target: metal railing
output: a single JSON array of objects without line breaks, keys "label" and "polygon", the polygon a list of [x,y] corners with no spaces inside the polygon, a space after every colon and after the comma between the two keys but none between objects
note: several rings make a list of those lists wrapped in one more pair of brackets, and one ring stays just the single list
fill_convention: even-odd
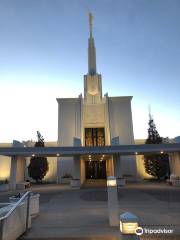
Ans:
[{"label": "metal railing", "polygon": [[4,220],[8,218],[17,208],[27,197],[27,204],[26,219],[26,231],[28,228],[29,215],[30,211],[30,198],[31,192],[29,191],[27,192],[15,203],[14,202],[14,206],[2,217],[0,217],[0,240],[4,239],[3,238],[3,232]]}]

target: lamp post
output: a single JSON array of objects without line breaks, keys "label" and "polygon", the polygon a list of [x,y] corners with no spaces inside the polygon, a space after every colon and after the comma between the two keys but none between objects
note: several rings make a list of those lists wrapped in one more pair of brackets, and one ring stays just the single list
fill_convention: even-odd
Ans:
[{"label": "lamp post", "polygon": [[118,217],[119,213],[118,204],[117,185],[117,182],[115,177],[113,176],[109,176],[107,179],[107,184],[108,200],[108,205],[109,221],[110,226],[117,226],[119,225],[119,221]]}]

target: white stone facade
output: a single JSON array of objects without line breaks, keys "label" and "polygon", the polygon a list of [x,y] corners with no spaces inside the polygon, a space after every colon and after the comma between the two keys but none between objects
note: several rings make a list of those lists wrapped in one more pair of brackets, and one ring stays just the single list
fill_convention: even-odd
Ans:
[{"label": "white stone facade", "polygon": [[[96,72],[96,54],[92,32],[92,21],[90,27],[90,33],[88,51],[88,74],[84,76],[84,97],[63,99],[57,99],[59,112],[58,127],[58,146],[85,146],[85,128],[104,128],[105,132],[105,145],[130,144],[134,144],[133,125],[132,120],[131,103],[132,97],[108,97],[108,95],[102,96],[102,76]],[[109,156],[106,160],[106,169],[107,175],[114,174],[118,176],[126,175],[130,175],[135,178],[137,177],[136,160],[134,156],[128,156],[120,157],[114,156]],[[58,158],[58,168],[57,172],[58,176],[58,181],[61,182],[62,175],[68,174],[81,179],[82,184],[86,178],[85,173],[85,160],[84,156],[79,156],[79,166],[77,159],[69,158]]]},{"label": "white stone facade", "polygon": [[[106,93],[103,97],[102,88],[102,76],[96,72],[96,53],[92,31],[92,18],[90,14],[90,36],[88,42],[88,73],[84,77],[84,96],[81,95],[77,98],[57,98],[58,106],[58,138],[57,142],[46,142],[45,147],[56,146],[86,146],[85,135],[85,129],[104,129],[104,141],[106,146],[117,145],[123,145],[144,144],[144,140],[134,140],[131,104],[132,96],[109,97]],[[44,179],[45,181],[62,183],[65,181],[63,177],[72,176],[77,182],[79,179],[82,185],[87,178],[87,163],[91,161],[91,156],[75,156],[73,157],[48,157],[49,166],[49,170]],[[93,162],[99,162],[104,161],[105,163],[106,177],[113,175],[117,177],[124,177],[133,179],[144,178],[150,178],[152,177],[145,172],[143,156],[142,155],[124,156],[106,154],[106,156],[93,156]],[[0,180],[11,179],[11,183],[17,184],[16,183],[29,179],[27,170],[27,166],[29,165],[30,158],[19,158],[15,159],[4,156],[0,156]],[[172,173],[180,176],[180,153],[171,153],[170,167]],[[14,145],[2,143],[0,147],[11,147]],[[34,142],[26,142],[26,146],[34,146]],[[97,171],[95,167],[93,171]],[[25,172],[21,170],[25,168]],[[12,189],[16,187],[13,185]]]}]

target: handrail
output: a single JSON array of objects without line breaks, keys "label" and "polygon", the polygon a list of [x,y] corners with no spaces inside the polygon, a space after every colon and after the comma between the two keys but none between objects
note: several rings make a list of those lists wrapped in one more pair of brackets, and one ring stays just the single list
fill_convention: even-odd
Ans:
[{"label": "handrail", "polygon": [[29,191],[25,193],[14,205],[10,210],[10,211],[7,212],[5,216],[1,217],[0,220],[1,221],[9,217],[11,214],[18,206],[27,196],[31,194],[31,192]]},{"label": "handrail", "polygon": [[6,215],[0,218],[0,240],[4,239],[3,238],[4,221],[4,220],[8,218],[20,204],[20,202],[21,204],[26,197],[27,197],[27,203],[26,216],[25,225],[26,223],[25,231],[27,231],[29,223],[29,219],[30,215],[29,216],[30,210],[30,196],[31,192],[30,191],[26,192],[15,204],[14,202],[14,206],[6,213]]}]

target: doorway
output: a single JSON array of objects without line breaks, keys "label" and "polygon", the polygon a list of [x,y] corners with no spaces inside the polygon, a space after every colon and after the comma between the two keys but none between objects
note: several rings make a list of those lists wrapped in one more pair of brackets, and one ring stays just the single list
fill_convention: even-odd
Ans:
[{"label": "doorway", "polygon": [[103,161],[87,161],[85,162],[86,174],[86,179],[106,179],[106,162],[105,160]]}]

